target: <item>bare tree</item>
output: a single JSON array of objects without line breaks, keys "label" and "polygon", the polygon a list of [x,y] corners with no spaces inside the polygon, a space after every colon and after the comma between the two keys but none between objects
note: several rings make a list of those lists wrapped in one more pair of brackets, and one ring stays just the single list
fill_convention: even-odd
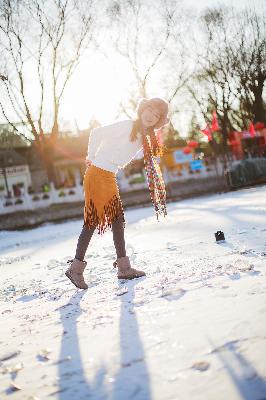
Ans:
[{"label": "bare tree", "polygon": [[[117,1],[109,2],[107,13],[112,23],[110,31],[112,44],[114,46],[115,52],[127,61],[132,72],[132,85],[131,90],[127,99],[121,101],[118,115],[122,113],[128,116],[132,115],[132,110],[135,110],[137,103],[138,97],[147,97],[151,90],[151,83],[158,82],[163,90],[168,101],[172,103],[186,83],[188,78],[187,70],[184,64],[185,56],[185,50],[184,41],[180,40],[180,36],[183,28],[184,32],[184,22],[181,17],[182,12],[181,1],[175,1],[171,0],[165,1],[160,0],[156,2],[149,1],[145,2],[138,0]],[[172,113],[175,111],[172,106]]]},{"label": "bare tree", "polygon": [[206,120],[210,120],[212,111],[216,109],[221,128],[221,134],[216,135],[216,139],[221,139],[221,146],[225,169],[226,167],[227,138],[230,131],[247,127],[250,120],[265,120],[265,114],[263,100],[263,91],[265,79],[265,41],[266,37],[265,20],[253,10],[245,10],[237,11],[232,8],[216,8],[207,10],[201,19],[205,42],[206,45],[199,58],[198,71],[194,78],[194,82],[187,85],[192,96]]},{"label": "bare tree", "polygon": [[[59,113],[65,90],[82,57],[84,51],[89,45],[92,40],[93,28],[93,0],[82,1],[78,0],[3,0],[0,6],[0,48],[2,57],[0,95],[0,109],[5,119],[19,135],[23,135],[28,141],[32,141],[41,154],[50,179],[54,180],[51,156],[59,133]],[[24,130],[18,130],[17,125],[13,123],[15,118],[24,126]],[[31,99],[31,90],[35,87],[36,94],[34,100]]]},{"label": "bare tree", "polygon": [[239,23],[237,27],[238,31],[234,42],[230,43],[230,46],[226,49],[231,61],[232,69],[234,76],[238,83],[238,95],[240,116],[244,119],[254,120],[256,122],[262,122],[266,123],[266,116],[265,97],[263,98],[265,94],[266,68],[266,7],[262,8],[259,13],[251,9],[246,10],[238,19]]},{"label": "bare tree", "polygon": [[225,133],[232,129],[243,129],[250,120],[265,122],[265,89],[264,85],[266,78],[266,25],[262,10],[258,13],[251,9],[239,11],[233,9],[218,8],[220,9],[210,9],[203,15],[202,19],[206,42],[206,50],[200,56],[199,69],[194,81],[199,86],[190,85],[190,91],[200,107],[204,116],[208,118],[210,109],[216,108]]}]

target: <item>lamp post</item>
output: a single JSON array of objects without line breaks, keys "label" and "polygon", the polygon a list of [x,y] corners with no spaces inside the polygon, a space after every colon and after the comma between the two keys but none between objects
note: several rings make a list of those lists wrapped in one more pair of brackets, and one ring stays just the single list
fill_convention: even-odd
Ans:
[{"label": "lamp post", "polygon": [[[7,177],[5,165],[5,158],[4,154],[1,158],[1,167],[4,178],[6,190],[7,191],[7,195],[9,198],[9,190]],[[4,83],[4,81],[8,81],[8,79],[5,75],[1,74],[0,75],[0,81],[1,79]]]},{"label": "lamp post", "polygon": [[4,178],[5,186],[7,194],[8,198],[9,196],[9,189],[7,177],[5,165],[4,159],[5,161],[5,157],[4,155],[0,158],[1,162],[1,168]]}]

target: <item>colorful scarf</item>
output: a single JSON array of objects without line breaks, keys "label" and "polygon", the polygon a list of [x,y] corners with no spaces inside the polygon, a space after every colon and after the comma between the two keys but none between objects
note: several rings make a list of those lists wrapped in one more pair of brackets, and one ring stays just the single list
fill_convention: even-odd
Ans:
[{"label": "colorful scarf", "polygon": [[[147,135],[140,130],[142,137],[143,150],[144,156],[144,165],[151,199],[154,206],[157,219],[158,220],[160,214],[167,216],[166,203],[166,192],[165,185],[160,167],[157,162],[155,156],[162,156],[162,149],[159,145],[155,134],[153,129],[149,129]],[[137,128],[140,128],[140,123],[137,119],[136,124]]]}]

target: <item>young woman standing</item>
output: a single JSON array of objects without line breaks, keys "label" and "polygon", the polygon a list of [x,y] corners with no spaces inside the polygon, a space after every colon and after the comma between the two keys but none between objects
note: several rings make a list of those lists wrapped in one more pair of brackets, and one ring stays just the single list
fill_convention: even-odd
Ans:
[{"label": "young woman standing", "polygon": [[85,204],[84,209],[84,224],[78,240],[75,256],[65,274],[77,288],[87,289],[88,285],[84,281],[83,273],[87,263],[84,258],[93,233],[97,227],[100,236],[110,228],[113,233],[113,237],[117,258],[113,265],[118,268],[118,279],[132,279],[146,275],[144,271],[137,270],[131,266],[129,258],[126,254],[125,246],[124,231],[126,223],[122,204],[116,179],[116,175],[119,168],[124,168],[136,155],[142,148],[144,156],[144,165],[151,198],[158,219],[159,214],[167,215],[166,206],[166,195],[165,186],[160,168],[155,158],[157,156],[162,155],[161,148],[158,143],[154,129],[159,129],[168,123],[168,104],[163,98],[155,98],[147,99],[140,99],[137,109],[138,118],[119,121],[112,124],[96,128],[91,132],[88,147],[88,155],[86,159],[87,168],[84,177]]}]

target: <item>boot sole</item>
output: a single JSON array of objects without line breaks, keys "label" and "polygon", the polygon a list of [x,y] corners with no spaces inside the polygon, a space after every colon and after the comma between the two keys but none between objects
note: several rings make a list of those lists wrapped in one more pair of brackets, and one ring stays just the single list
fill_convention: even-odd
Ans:
[{"label": "boot sole", "polygon": [[127,277],[122,277],[118,276],[118,279],[129,280],[140,278],[144,276],[145,276],[147,275],[143,275],[139,276]]},{"label": "boot sole", "polygon": [[87,286],[86,288],[78,286],[72,278],[70,274],[67,273],[69,272],[65,272],[65,274],[70,280],[77,288],[85,290],[85,289],[89,289],[88,288]]}]

